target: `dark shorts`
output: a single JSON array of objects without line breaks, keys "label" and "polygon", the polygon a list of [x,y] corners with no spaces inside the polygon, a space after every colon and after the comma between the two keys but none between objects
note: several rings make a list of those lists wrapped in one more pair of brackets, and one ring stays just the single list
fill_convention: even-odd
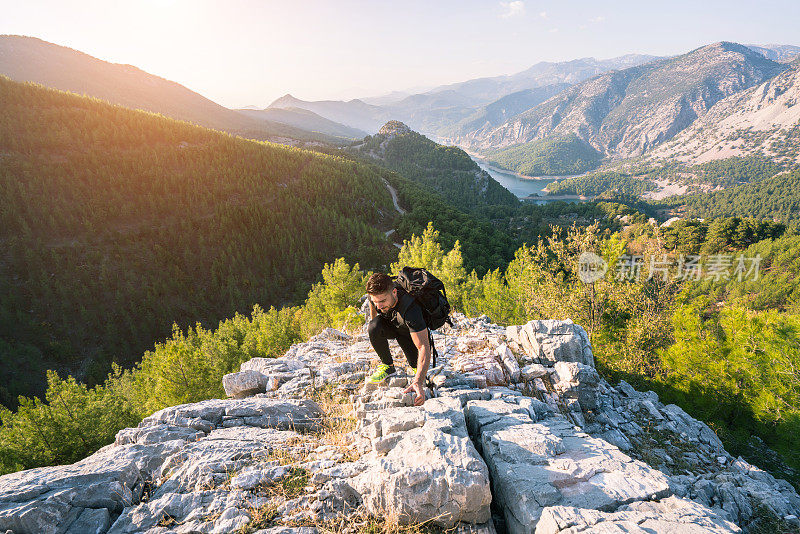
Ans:
[{"label": "dark shorts", "polygon": [[408,362],[409,366],[417,368],[418,350],[413,340],[407,327],[398,327],[385,318],[378,314],[369,324],[368,329],[369,337],[372,345],[382,362],[388,365],[393,365],[393,361],[389,347],[388,339],[396,339],[404,353]]}]

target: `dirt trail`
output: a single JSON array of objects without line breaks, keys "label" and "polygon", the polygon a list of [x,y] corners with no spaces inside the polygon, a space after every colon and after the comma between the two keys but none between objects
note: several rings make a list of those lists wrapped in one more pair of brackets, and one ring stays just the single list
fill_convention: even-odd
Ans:
[{"label": "dirt trail", "polygon": [[389,191],[392,197],[393,203],[395,208],[398,213],[402,215],[407,212],[399,206],[397,194],[396,190],[384,179],[383,180]]}]

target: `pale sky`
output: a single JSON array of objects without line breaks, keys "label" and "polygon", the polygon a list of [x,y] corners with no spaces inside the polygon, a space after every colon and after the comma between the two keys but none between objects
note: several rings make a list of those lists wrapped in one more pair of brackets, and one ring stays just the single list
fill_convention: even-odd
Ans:
[{"label": "pale sky", "polygon": [[111,0],[0,0],[0,34],[30,35],[116,63],[126,63],[177,82],[227,107],[264,106],[287,92],[306,100],[351,98],[373,96],[414,87],[429,87],[478,77],[517,73],[540,61],[560,61],[584,57],[608,58],[630,53],[673,55],[723,39],[746,44],[774,43],[800,45],[800,0],[724,1],[594,1],[572,0],[538,1],[420,0],[369,1],[145,0],[122,2]]}]

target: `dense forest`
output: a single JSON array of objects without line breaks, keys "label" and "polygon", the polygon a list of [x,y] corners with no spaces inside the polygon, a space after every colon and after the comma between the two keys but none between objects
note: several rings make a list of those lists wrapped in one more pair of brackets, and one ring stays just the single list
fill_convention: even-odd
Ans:
[{"label": "dense forest", "polygon": [[638,196],[654,188],[655,184],[645,176],[641,176],[613,171],[603,171],[566,179],[548,184],[547,189],[550,194],[558,195],[571,194],[592,197],[606,196],[610,197],[617,196]]},{"label": "dense forest", "polygon": [[715,187],[729,187],[744,183],[759,181],[771,177],[781,170],[781,166],[768,158],[752,156],[750,157],[735,157],[711,161],[701,164],[687,167],[685,175],[692,175],[691,182],[698,182]]},{"label": "dense forest", "polygon": [[671,197],[653,205],[673,209],[688,217],[726,217],[730,216],[768,218],[787,224],[797,225],[800,220],[800,170],[792,170],[753,182],[739,185],[722,190],[676,197]]},{"label": "dense forest", "polygon": [[0,260],[0,401],[11,405],[19,393],[43,392],[45,368],[68,370],[90,381],[104,377],[112,362],[129,367],[153,341],[169,335],[173,320],[183,327],[199,322],[208,325],[258,302],[283,303],[300,299],[328,257],[339,255],[361,259],[368,266],[384,265],[392,248],[380,229],[392,227],[396,216],[390,196],[376,171],[338,158],[246,140],[171,119],[37,86],[0,79],[0,154],[0,239],[5,253]]},{"label": "dense forest", "polygon": [[740,250],[766,239],[775,239],[781,237],[786,231],[786,225],[762,219],[730,217],[706,220],[690,219],[684,219],[674,222],[660,230],[664,249],[668,251],[686,254],[712,254],[728,250]]},{"label": "dense forest", "polygon": [[562,137],[541,139],[501,149],[495,150],[487,154],[488,159],[495,165],[529,176],[560,176],[584,173],[597,167],[603,159],[603,155],[585,141],[573,134]]}]

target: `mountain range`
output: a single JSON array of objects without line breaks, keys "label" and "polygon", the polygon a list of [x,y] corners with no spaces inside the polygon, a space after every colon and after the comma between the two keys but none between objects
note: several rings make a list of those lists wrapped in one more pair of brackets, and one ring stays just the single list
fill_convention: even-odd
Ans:
[{"label": "mountain range", "polygon": [[[349,101],[303,101],[287,95],[270,104],[269,108],[303,108],[338,122],[372,132],[390,119],[400,120],[421,133],[446,144],[454,144],[495,161],[515,161],[508,169],[519,172],[538,165],[530,163],[541,150],[540,140],[548,147],[564,145],[564,140],[575,138],[611,161],[639,156],[667,142],[701,118],[719,102],[763,83],[792,68],[800,49],[792,45],[745,45],[729,42],[717,42],[680,55],[668,58],[633,54],[609,60],[583,59],[559,63],[540,63],[515,75],[476,79],[437,87],[423,93],[390,99],[356,99]],[[582,163],[570,161],[570,154],[557,155],[565,169],[583,168]],[[736,106],[732,97],[724,106]],[[572,153],[574,143],[565,144]]]},{"label": "mountain range", "polygon": [[[285,111],[277,121],[274,116],[243,113],[224,107],[177,83],[146,72],[132,65],[110,63],[73,49],[44,41],[34,37],[11,35],[0,35],[0,73],[15,81],[30,81],[61,90],[90,96],[130,108],[149,111],[249,138],[282,142],[289,139],[307,142],[311,141],[340,144],[349,140],[339,138],[338,134],[349,131],[338,126],[331,128],[323,127],[327,120],[320,117],[312,127],[308,114]],[[309,124],[309,128],[294,126],[297,124]],[[362,137],[360,131],[352,137]]]},{"label": "mountain range", "polygon": [[[723,101],[707,124],[714,124],[719,116],[744,104],[744,100],[728,97],[764,83],[793,66],[800,48],[792,45],[742,45],[722,41],[670,58],[633,54],[607,59],[585,58],[561,62],[541,62],[515,74],[475,79],[441,86],[408,96],[400,92],[380,98],[304,101],[287,94],[263,108],[228,109],[179,84],[145,72],[133,66],[106,62],[75,50],[32,37],[5,35],[0,36],[0,73],[16,81],[31,81],[62,90],[84,94],[128,107],[142,109],[246,137],[294,144],[319,143],[341,146],[377,130],[390,120],[400,120],[412,129],[441,142],[455,144],[481,155],[493,154],[495,161],[512,160],[520,163],[510,169],[517,171],[531,166],[525,159],[528,145],[534,158],[541,145],[532,142],[545,140],[550,148],[573,136],[607,158],[618,159],[641,155],[671,139],[703,117],[718,102]],[[795,80],[789,75],[776,81],[775,91]],[[501,151],[514,146],[511,159]],[[792,112],[780,115],[791,124]],[[567,161],[564,168],[582,168]],[[783,105],[793,101],[783,96]],[[737,122],[750,120],[740,115]]]},{"label": "mountain range", "polygon": [[[439,136],[448,133],[463,120],[468,120],[488,106],[495,108],[505,106],[502,102],[492,106],[496,102],[514,93],[520,93],[514,100],[524,99],[526,93],[533,89],[549,87],[543,91],[534,91],[535,97],[528,100],[528,108],[542,101],[541,96],[548,97],[569,86],[603,72],[640,64],[653,60],[655,56],[631,54],[616,58],[601,60],[586,58],[557,63],[540,62],[525,70],[513,75],[474,79],[458,83],[440,86],[423,93],[413,94],[396,100],[376,99],[356,99],[348,101],[302,101],[288,94],[270,103],[270,108],[303,108],[344,124],[374,132],[387,121],[394,119],[403,121],[415,130]],[[367,100],[382,104],[368,103]]]},{"label": "mountain range", "polygon": [[703,47],[674,58],[660,59],[646,64],[605,73],[583,82],[487,131],[481,130],[452,139],[458,144],[466,145],[478,151],[506,147],[545,138],[576,134],[598,150],[610,156],[627,157],[641,154],[684,129],[722,98],[762,82],[785,69],[785,65],[772,61],[744,46],[733,43],[722,42]]},{"label": "mountain range", "polygon": [[644,156],[645,163],[662,161],[692,164],[735,156],[757,155],[786,163],[800,159],[797,139],[797,76],[800,47],[789,45],[744,45],[728,42],[714,43],[671,58],[634,54],[603,60],[585,58],[557,63],[541,62],[513,75],[481,78],[440,86],[410,96],[400,91],[385,96],[350,100],[304,101],[287,94],[263,108],[228,109],[179,84],[145,72],[133,66],[106,62],[75,50],[30,37],[0,35],[0,72],[13,80],[36,82],[50,87],[91,96],[131,108],[142,109],[249,138],[292,144],[342,147],[360,140],[394,119],[440,143],[457,145],[517,173],[570,175]]}]

